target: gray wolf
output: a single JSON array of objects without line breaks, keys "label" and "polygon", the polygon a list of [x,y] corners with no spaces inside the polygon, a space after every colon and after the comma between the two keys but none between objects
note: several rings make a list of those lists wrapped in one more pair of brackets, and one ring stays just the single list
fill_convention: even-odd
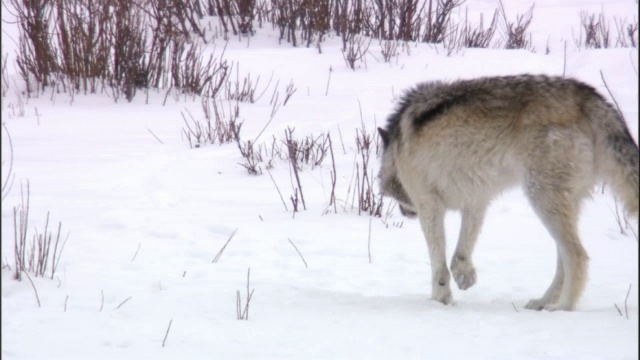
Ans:
[{"label": "gray wolf", "polygon": [[[638,216],[639,204],[639,150],[619,112],[591,86],[573,79],[535,75],[489,77],[451,82],[428,82],[417,85],[403,95],[395,111],[388,118],[385,129],[378,129],[384,145],[379,176],[382,192],[396,199],[403,215],[417,216],[428,245],[432,274],[432,299],[448,305],[452,300],[450,279],[452,275],[459,288],[465,290],[476,283],[476,273],[472,261],[472,253],[487,209],[493,198],[509,187],[521,184],[535,211],[557,244],[557,268],[551,284],[541,298],[529,301],[525,308],[540,310],[574,310],[586,283],[588,256],[580,241],[577,226],[581,201],[588,196],[596,183],[603,182],[609,184],[629,215]],[[451,275],[447,267],[445,248],[444,216],[447,210],[459,210],[461,214],[461,228],[458,242],[451,260]]]}]

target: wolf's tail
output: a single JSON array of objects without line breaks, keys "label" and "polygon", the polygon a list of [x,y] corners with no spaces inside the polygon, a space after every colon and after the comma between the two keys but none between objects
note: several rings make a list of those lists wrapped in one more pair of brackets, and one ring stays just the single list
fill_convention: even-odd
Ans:
[{"label": "wolf's tail", "polygon": [[611,104],[601,99],[596,111],[591,112],[592,119],[596,124],[600,147],[603,153],[599,155],[600,162],[599,166],[602,172],[602,176],[606,183],[611,186],[615,194],[622,202],[627,212],[631,215],[638,216],[639,212],[640,192],[640,182],[639,177],[640,157],[638,145],[634,141],[622,116]]}]

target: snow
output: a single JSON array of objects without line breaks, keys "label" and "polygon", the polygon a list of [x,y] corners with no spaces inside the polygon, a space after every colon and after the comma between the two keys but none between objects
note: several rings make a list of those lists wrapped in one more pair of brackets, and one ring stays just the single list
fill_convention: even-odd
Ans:
[{"label": "snow", "polygon": [[[430,272],[426,245],[417,221],[402,218],[397,208],[386,218],[371,218],[352,209],[349,191],[356,152],[354,136],[362,121],[370,132],[383,123],[401,91],[419,81],[456,79],[529,72],[571,76],[587,82],[609,97],[600,75],[601,70],[629,124],[633,137],[638,140],[638,49],[576,49],[570,34],[578,29],[580,10],[603,11],[609,16],[639,17],[634,1],[536,1],[531,31],[536,50],[463,49],[448,56],[442,47],[416,43],[385,64],[374,39],[366,60],[354,72],[343,63],[340,38],[328,37],[319,55],[317,49],[278,44],[277,34],[267,26],[250,39],[231,39],[226,50],[226,59],[240,63],[240,75],[260,76],[259,92],[273,73],[273,80],[259,102],[239,104],[243,140],[254,138],[270,120],[270,99],[278,80],[281,99],[291,79],[298,91],[280,108],[260,139],[283,138],[286,127],[295,127],[295,138],[330,132],[336,156],[338,213],[326,212],[331,191],[331,159],[312,170],[308,165],[300,174],[307,208],[292,216],[289,198],[293,193],[288,164],[278,158],[270,172],[288,204],[287,212],[269,175],[248,175],[235,144],[209,145],[193,150],[181,134],[184,124],[181,111],[203,120],[200,99],[170,96],[163,106],[164,92],[138,95],[131,103],[104,95],[47,94],[28,99],[18,91],[23,85],[12,62],[8,70],[16,79],[2,103],[2,119],[13,140],[15,184],[2,203],[2,261],[13,268],[13,208],[20,204],[20,183],[30,183],[29,239],[36,228],[41,231],[49,211],[52,225],[61,222],[63,236],[71,232],[54,279],[32,277],[41,304],[39,308],[30,281],[15,281],[11,270],[2,269],[2,357],[8,359],[395,359],[638,359],[638,240],[628,231],[621,235],[614,213],[615,205],[608,188],[585,202],[580,225],[581,238],[591,258],[589,282],[576,312],[539,312],[523,309],[529,299],[541,296],[555,272],[555,245],[518,188],[505,193],[491,205],[474,255],[479,282],[464,293],[453,286],[454,305],[446,306],[430,300]],[[251,298],[248,321],[236,319],[236,291],[245,303],[249,267]],[[449,213],[446,219],[449,257],[454,247],[460,222],[458,213]],[[3,22],[3,53],[14,54],[15,25]],[[493,1],[468,2],[470,16],[494,11]],[[505,4],[509,12],[526,11],[531,2],[516,1]],[[2,129],[2,161],[9,155],[7,135]],[[216,263],[211,263],[236,228],[237,232]],[[24,116],[18,115],[19,101],[24,102]],[[372,168],[377,171],[378,159],[372,156]],[[564,45],[567,41],[565,70]]]}]

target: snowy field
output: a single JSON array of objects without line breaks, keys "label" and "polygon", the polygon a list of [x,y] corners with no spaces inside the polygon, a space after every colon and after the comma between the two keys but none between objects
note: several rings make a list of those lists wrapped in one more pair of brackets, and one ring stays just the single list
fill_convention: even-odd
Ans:
[{"label": "snowy field", "polygon": [[[264,96],[254,103],[240,103],[243,139],[255,138],[269,121],[274,90],[282,96],[291,80],[297,90],[267,126],[259,141],[283,140],[286,127],[295,127],[294,138],[330,133],[335,157],[337,212],[330,206],[332,162],[329,157],[318,167],[304,166],[300,178],[307,209],[293,214],[289,197],[294,194],[289,162],[275,157],[270,174],[250,175],[242,165],[243,159],[234,143],[191,148],[182,131],[186,127],[181,113],[204,119],[200,98],[168,96],[163,91],[116,102],[107,94],[89,95],[47,94],[31,99],[20,93],[24,86],[11,59],[7,70],[15,78],[2,102],[2,181],[7,175],[10,152],[8,133],[12,137],[14,185],[2,203],[2,359],[638,359],[638,255],[637,224],[622,233],[616,220],[614,200],[608,188],[594,190],[593,197],[584,203],[580,225],[581,238],[591,258],[588,285],[575,312],[539,312],[523,309],[528,300],[543,295],[555,272],[555,245],[518,188],[503,194],[490,208],[474,254],[479,283],[465,292],[453,287],[454,305],[446,306],[430,300],[431,277],[426,244],[417,221],[404,219],[386,198],[382,218],[361,214],[352,206],[357,129],[364,125],[369,132],[382,125],[402,90],[420,81],[525,73],[564,74],[589,83],[610,99],[599,72],[603,73],[638,142],[638,49],[622,48],[595,50],[577,49],[571,35],[579,31],[580,9],[630,19],[638,17],[637,1],[536,1],[531,31],[535,50],[463,49],[452,54],[432,45],[411,43],[387,64],[383,60],[376,40],[355,72],[346,66],[341,53],[341,39],[330,35],[321,50],[278,43],[278,34],[267,26],[250,39],[230,39],[225,57],[240,64],[240,76],[260,77],[259,92],[268,87]],[[62,238],[69,234],[54,279],[38,277],[14,281],[14,208],[21,204],[21,182],[25,191],[28,179],[30,190],[28,239],[43,231],[48,211],[51,229],[62,223]],[[3,21],[2,52],[14,57],[17,35],[15,25]],[[447,215],[448,257],[452,254],[460,221],[458,213]],[[495,1],[467,0],[470,16],[495,10]],[[248,286],[253,291],[247,320],[237,320],[237,293],[245,306]],[[526,11],[530,1],[504,1],[510,13]],[[376,174],[379,160],[372,154],[370,166]],[[213,261],[236,229],[224,251]]]}]

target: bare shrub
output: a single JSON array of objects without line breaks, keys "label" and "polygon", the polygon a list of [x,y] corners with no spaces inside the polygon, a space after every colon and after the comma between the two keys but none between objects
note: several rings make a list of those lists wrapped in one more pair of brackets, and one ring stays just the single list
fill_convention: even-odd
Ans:
[{"label": "bare shrub", "polygon": [[1,58],[1,62],[2,62],[0,66],[1,68],[1,97],[5,97],[8,92],[9,88],[9,80],[7,71],[7,67],[8,53],[5,53]]},{"label": "bare shrub", "polygon": [[638,44],[638,23],[637,18],[627,24],[627,20],[613,17],[613,21],[615,25],[615,43],[611,34],[609,22],[602,11],[598,14],[580,11],[580,32],[577,38],[574,36],[574,43],[577,48],[596,48],[629,47],[636,48]]},{"label": "bare shrub", "polygon": [[298,45],[298,42],[296,34],[298,27],[298,20],[303,10],[301,6],[303,0],[272,0],[273,6],[272,5],[273,10],[272,15],[273,17],[272,22],[278,27],[280,34],[280,41],[285,40],[291,43],[294,47]]},{"label": "bare shrub", "polygon": [[240,34],[247,35],[253,35],[254,31],[253,26],[253,22],[255,15],[255,0],[234,0],[233,5],[235,12],[237,20],[238,29]]},{"label": "bare shrub", "polygon": [[434,5],[434,0],[428,0],[425,14],[422,17],[420,21],[425,23],[421,35],[421,39],[423,42],[434,43],[438,43],[442,42],[448,31],[450,18],[453,10],[462,4],[466,0],[436,0]]},{"label": "bare shrub", "polygon": [[628,235],[627,231],[630,231],[636,240],[638,240],[638,234],[634,230],[629,221],[624,211],[623,207],[619,204],[618,199],[614,196],[614,209],[616,209],[611,211],[614,215],[621,234],[626,236]]},{"label": "bare shrub", "polygon": [[244,160],[239,165],[243,166],[251,175],[261,175],[263,166],[267,171],[273,167],[275,158],[283,158],[282,151],[278,146],[274,136],[270,149],[265,143],[257,144],[257,136],[256,139],[243,141],[239,139],[237,141],[238,148]]},{"label": "bare shrub", "polygon": [[494,13],[492,20],[488,28],[485,29],[482,14],[481,14],[479,24],[475,25],[470,24],[468,18],[468,14],[466,11],[464,21],[455,25],[450,25],[447,34],[443,38],[442,43],[447,52],[447,56],[460,51],[463,47],[468,48],[486,48],[490,46],[492,40],[498,25],[498,9]]},{"label": "bare shrub", "polygon": [[[206,42],[204,29],[201,28],[198,20],[203,16],[200,4],[200,0],[164,0],[156,1],[145,1],[138,3],[133,3],[137,6],[142,6],[147,11],[153,12],[154,16],[161,15],[160,17],[167,20],[163,25],[185,38],[189,38],[191,34],[197,34],[202,40]],[[118,2],[128,0],[114,0]]]},{"label": "bare shrub", "polygon": [[297,211],[298,203],[297,201],[299,193],[303,206],[304,210],[306,210],[306,205],[303,193],[300,179],[299,175],[298,154],[297,156],[298,149],[297,142],[293,138],[294,128],[287,127],[285,131],[285,143],[288,153],[288,157],[291,168],[295,177],[297,186],[294,190],[295,202],[293,197],[292,201],[294,208],[294,213]]},{"label": "bare shrub", "polygon": [[236,294],[237,296],[236,300],[237,320],[249,320],[249,312],[250,302],[252,298],[255,289],[250,290],[250,269],[249,267],[247,274],[246,294],[246,298],[244,306],[242,306],[241,292],[238,289]]},{"label": "bare shrub", "polygon": [[[353,45],[357,43],[364,45],[364,37],[370,37],[374,35],[375,30],[369,21],[372,15],[372,9],[368,6],[368,2],[364,0],[344,0],[335,2],[333,18],[333,28],[338,36],[340,36],[343,44],[342,49],[344,57],[349,49],[353,55],[353,50],[357,50],[358,46]],[[368,48],[368,44],[365,46]]]},{"label": "bare shrub", "polygon": [[23,96],[23,92],[18,89],[14,89],[14,93],[16,97],[16,102],[11,102],[7,104],[8,112],[6,113],[8,118],[25,117],[25,109],[26,101]]},{"label": "bare shrub", "polygon": [[222,82],[227,79],[227,75],[228,67],[226,61],[222,59],[223,54],[218,57],[211,53],[205,63],[203,60],[203,50],[200,45],[193,43],[186,48],[184,43],[176,43],[175,51],[171,58],[172,86],[179,88],[185,93],[190,94],[201,95],[206,92],[210,96],[221,90]]},{"label": "bare shrub", "polygon": [[380,43],[381,53],[383,57],[384,62],[390,62],[391,58],[398,55],[398,50],[399,42],[396,40],[381,40]]},{"label": "bare shrub", "polygon": [[246,74],[240,81],[239,68],[239,62],[236,66],[236,77],[235,81],[227,80],[224,86],[225,92],[225,98],[228,100],[233,100],[243,102],[254,103],[259,100],[269,86],[273,77],[273,73],[264,89],[260,94],[256,93],[260,80],[260,76],[253,80],[250,73]]},{"label": "bare shrub", "polygon": [[[226,35],[229,31],[229,26],[234,35],[238,35],[238,33],[234,11],[233,12],[234,7],[231,2],[231,0],[208,0],[207,6],[208,10],[210,16],[217,15]],[[225,40],[227,37],[225,34]]]},{"label": "bare shrub", "polygon": [[[273,120],[275,116],[282,104],[279,100],[279,95],[280,93],[278,89],[279,80],[274,88],[274,90],[270,102],[272,108],[269,119],[265,125],[253,141],[255,142],[259,139],[262,134]],[[286,103],[295,90],[292,80],[286,90],[287,92],[285,102]]]},{"label": "bare shrub", "polygon": [[329,207],[333,206],[335,214],[337,211],[337,201],[335,193],[336,186],[337,180],[337,175],[334,155],[332,143],[331,139],[330,134],[327,134],[328,139],[329,143],[329,147],[332,163],[332,168],[330,172],[331,182],[332,187],[331,188],[331,192],[330,196]]},{"label": "bare shrub", "polygon": [[57,268],[65,245],[69,235],[60,244],[61,226],[60,221],[55,238],[55,242],[53,242],[53,234],[49,229],[49,214],[48,212],[43,234],[39,234],[36,228],[31,242],[27,244],[27,232],[29,213],[30,187],[27,179],[26,188],[26,194],[21,186],[21,205],[13,208],[14,224],[14,244],[15,266],[15,279],[21,281],[23,273],[30,272],[37,276],[44,277],[48,269],[51,275],[52,280]]},{"label": "bare shrub", "polygon": [[342,50],[343,57],[347,65],[353,70],[355,70],[355,65],[356,61],[360,61],[364,59],[368,50],[368,48],[371,42],[371,38],[367,38],[363,36],[357,35],[353,35],[348,37],[348,39],[345,44],[345,46]]},{"label": "bare shrub", "polygon": [[259,0],[255,6],[255,17],[257,20],[259,28],[262,28],[264,22],[269,20],[273,11],[272,4],[271,0]]},{"label": "bare shrub", "polygon": [[[625,315],[626,319],[629,319],[629,315],[627,302],[629,297],[632,285],[630,283],[625,297],[624,306],[625,312],[624,317]],[[618,305],[614,303],[614,306],[618,312],[620,316],[623,316],[623,314]]]},{"label": "bare shrub", "polygon": [[214,44],[214,50],[210,56],[206,66],[200,66],[196,68],[200,78],[203,78],[202,85],[202,89],[199,94],[206,98],[215,98],[223,89],[225,85],[229,80],[231,68],[224,56],[227,43],[226,43],[220,54],[214,57],[216,48]]},{"label": "bare shrub", "polygon": [[[381,40],[400,40],[407,41],[420,39],[422,26],[425,20],[425,7],[428,3],[415,0],[376,0],[371,2],[370,9],[367,13],[371,19],[370,24],[370,35],[376,37]],[[421,2],[423,6],[418,7]],[[431,10],[434,10],[432,6]]]},{"label": "bare shrub", "polygon": [[326,34],[330,31],[331,27],[330,21],[331,17],[331,6],[332,0],[303,0],[303,6],[304,10],[301,19],[301,31],[302,29],[301,39],[306,42],[306,46],[309,47],[314,40],[320,53],[321,52],[321,48],[319,44],[323,41]]},{"label": "bare shrub", "polygon": [[355,169],[356,167],[355,186],[356,192],[358,199],[358,214],[366,213],[371,216],[382,217],[383,199],[382,194],[379,188],[376,192],[375,186],[376,178],[374,169],[370,165],[371,153],[376,151],[376,143],[380,143],[376,138],[380,136],[375,132],[369,133],[363,123],[361,128],[356,130],[356,144],[357,152],[360,156],[360,163],[356,159]]},{"label": "bare shrub", "polygon": [[238,142],[240,139],[240,133],[243,122],[239,120],[239,107],[237,102],[228,102],[226,107],[224,102],[216,98],[212,99],[202,98],[202,105],[204,116],[203,120],[195,119],[187,109],[186,111],[189,117],[189,119],[181,112],[185,126],[182,130],[182,133],[190,144],[190,148],[198,148],[204,145],[217,143],[221,145],[233,142]]},{"label": "bare shrub", "polygon": [[[219,55],[215,54],[215,49],[208,57],[204,57],[204,48],[196,42],[192,42],[187,38],[176,36],[175,29],[164,29],[158,24],[160,33],[153,38],[151,51],[149,58],[148,69],[145,73],[149,76],[149,85],[153,87],[176,87],[186,94],[214,97],[222,90],[223,85],[227,83],[230,67],[224,57],[226,46]],[[167,33],[168,37],[164,38],[160,34]],[[161,16],[155,21],[162,21]]]},{"label": "bare shrub", "polygon": [[14,231],[14,249],[15,271],[14,279],[21,281],[22,279],[22,275],[27,263],[27,233],[29,213],[29,199],[30,193],[28,180],[27,183],[27,189],[26,198],[21,184],[21,206],[15,207],[13,209]]},{"label": "bare shrub", "polygon": [[241,154],[244,159],[244,162],[239,164],[247,170],[249,174],[254,175],[258,175],[262,174],[262,170],[260,164],[263,162],[262,149],[260,146],[256,147],[253,141],[249,140],[243,142],[243,141],[238,140],[237,143],[238,148]]},{"label": "bare shrub", "polygon": [[[398,8],[399,12],[398,17],[398,32],[395,39],[406,41],[414,40],[419,36],[420,20],[418,6],[418,0],[403,0],[399,1]],[[442,3],[452,3],[455,1],[447,0]]]},{"label": "bare shrub", "polygon": [[111,51],[110,34],[110,24],[112,20],[112,1],[95,2],[91,1],[65,0],[56,1],[58,41],[56,47],[60,52],[61,57],[59,61],[60,69],[67,77],[72,87],[72,91],[88,93],[96,93],[100,84],[111,75],[110,55]]},{"label": "bare shrub", "polygon": [[[213,116],[214,121],[213,129],[210,133],[210,142],[213,143],[217,141],[220,145],[227,143],[236,142],[240,139],[240,132],[243,122],[238,120],[239,118],[239,107],[237,103],[233,104],[230,101],[226,112],[224,108],[223,101],[214,99],[210,102],[203,99],[203,106],[207,122],[210,124]],[[213,113],[211,113],[209,109],[205,104],[212,104],[213,108]]]},{"label": "bare shrub", "polygon": [[295,217],[295,213],[299,211],[299,204],[298,189],[294,186],[292,185],[294,194],[290,196],[290,200],[292,204],[293,207],[292,210],[293,217]]},{"label": "bare shrub", "polygon": [[465,12],[465,18],[463,26],[462,24],[461,38],[460,40],[463,46],[467,48],[488,48],[490,45],[498,25],[499,13],[497,9],[493,15],[491,22],[487,28],[484,27],[483,16],[481,13],[479,23],[475,27],[469,23],[467,16],[467,12]]},{"label": "bare shrub", "polygon": [[[142,9],[125,0],[120,0],[119,6],[114,9],[114,22],[110,22],[109,39],[113,57],[111,65],[112,77],[110,81],[114,92],[122,91],[127,100],[131,101],[135,95],[137,89],[149,87],[151,80],[150,69],[153,57],[150,55],[147,59],[146,54],[147,35],[144,26],[148,26],[147,21]],[[117,92],[113,97],[118,98]]]},{"label": "bare shrub", "polygon": [[[463,45],[464,29],[461,29],[460,25],[451,25],[447,35],[443,39],[442,44],[447,53],[447,56],[451,56],[453,54],[458,52],[462,49]],[[437,52],[437,47],[434,47],[436,50]]]},{"label": "bare shrub", "polygon": [[584,46],[587,48],[607,48],[611,47],[610,40],[609,26],[605,18],[603,13],[597,14],[590,14],[585,11],[581,11],[580,14],[581,26],[585,36],[584,41]]},{"label": "bare shrub", "polygon": [[[166,88],[170,86],[171,76],[171,56],[179,59],[176,53],[182,54],[184,41],[181,37],[181,33],[173,24],[171,12],[166,9],[163,3],[153,1],[149,3],[149,8],[142,8],[147,16],[148,26],[152,35],[150,41],[147,60],[144,65],[148,80],[148,86],[154,88]],[[145,19],[136,18],[138,22]]]},{"label": "bare shrub", "polygon": [[175,20],[182,30],[183,30],[184,36],[188,38],[191,33],[197,34],[202,40],[206,42],[204,29],[201,28],[198,20],[203,16],[200,4],[200,0],[174,0],[169,3],[169,8],[172,12]]},{"label": "bare shrub", "polygon": [[373,17],[371,27],[372,25],[372,35],[381,40],[389,40],[395,37],[391,32],[395,25],[395,18],[389,14],[393,11],[388,8],[394,3],[390,1],[380,0],[372,1],[372,13]]},{"label": "bare shrub", "polygon": [[282,105],[285,106],[289,100],[297,90],[293,82],[293,80],[290,80],[289,84],[286,86],[285,91],[285,97]]},{"label": "bare shrub", "polygon": [[396,221],[392,221],[394,211],[397,206],[397,202],[395,200],[391,200],[386,206],[386,210],[384,212],[384,216],[381,216],[381,221],[385,226],[387,229],[390,226],[398,228],[402,227],[404,223],[403,220]]},{"label": "bare shrub", "polygon": [[52,43],[51,32],[49,31],[53,10],[53,2],[48,0],[31,0],[27,1],[17,0],[8,0],[15,10],[19,33],[18,44],[18,52],[16,60],[19,73],[25,82],[28,96],[39,88],[33,88],[33,81],[43,89],[50,84],[53,75],[58,69],[56,58],[56,53]]},{"label": "bare shrub", "polygon": [[310,165],[312,169],[322,164],[329,152],[330,137],[324,133],[314,138],[313,135],[308,136],[304,138],[301,144],[301,151],[298,152],[302,161]]},{"label": "bare shrub", "polygon": [[527,31],[533,17],[534,4],[530,7],[528,11],[523,14],[517,14],[515,22],[509,21],[502,1],[499,1],[499,8],[498,10],[502,18],[503,22],[501,23],[502,27],[503,47],[506,49],[523,49],[532,50],[532,45],[530,35]]},{"label": "bare shrub", "polygon": [[634,23],[627,24],[627,28],[626,28],[630,46],[636,48],[638,47],[638,30],[639,28],[637,18]]},{"label": "bare shrub", "polygon": [[288,160],[297,167],[298,170],[303,170],[302,164],[310,165],[312,169],[321,164],[328,154],[329,150],[329,143],[330,139],[328,135],[323,133],[316,137],[312,135],[306,136],[302,140],[294,139],[292,135],[295,129],[288,128],[285,134],[285,140],[282,141],[288,151]]},{"label": "bare shrub", "polygon": [[210,125],[210,123],[203,125],[203,123],[194,119],[192,115],[187,111],[190,117],[191,122],[188,121],[184,114],[185,113],[180,112],[186,127],[182,129],[183,134],[185,135],[190,145],[190,148],[198,148],[202,145],[206,144],[206,141],[208,136],[207,131],[211,128],[206,125]]},{"label": "bare shrub", "polygon": [[60,243],[61,228],[61,222],[59,222],[55,238],[55,243],[52,244],[52,237],[53,233],[48,229],[49,221],[49,212],[47,215],[44,231],[42,234],[38,234],[37,228],[32,241],[32,252],[29,258],[29,271],[33,272],[38,276],[44,277],[47,270],[50,269],[51,279],[54,277],[66,240],[66,238],[63,243]]},{"label": "bare shrub", "polygon": [[638,22],[636,18],[635,22],[627,23],[626,19],[619,19],[614,17],[614,21],[616,26],[617,33],[616,42],[616,47],[628,47],[637,48],[638,44]]},{"label": "bare shrub", "polygon": [[98,2],[85,0],[32,0],[28,1],[10,0],[16,12],[20,26],[19,49],[17,62],[19,73],[26,83],[29,95],[38,88],[56,84],[57,90],[73,92],[93,93],[111,88],[116,101],[123,94],[130,102],[137,89],[152,87],[156,88],[173,86],[191,94],[200,94],[204,91],[209,91],[210,81],[219,77],[218,69],[224,69],[223,63],[212,56],[203,59],[203,50],[192,38],[194,33],[205,43],[204,30],[200,28],[199,19],[202,15],[200,0],[177,0],[133,2],[125,0],[107,0]]}]

